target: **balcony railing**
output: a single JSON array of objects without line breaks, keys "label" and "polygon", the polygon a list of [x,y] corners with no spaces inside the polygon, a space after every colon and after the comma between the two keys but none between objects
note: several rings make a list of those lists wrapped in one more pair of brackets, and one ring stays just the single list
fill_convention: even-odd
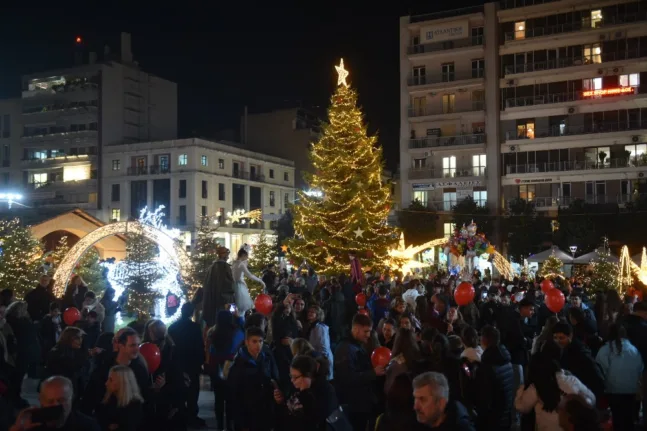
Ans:
[{"label": "balcony railing", "polygon": [[475,46],[482,46],[484,43],[484,36],[482,35],[468,38],[448,41],[414,45],[407,47],[407,54],[411,55],[435,52],[450,50]]},{"label": "balcony railing", "polygon": [[486,173],[486,167],[465,167],[463,168],[447,168],[443,169],[423,168],[410,168],[409,173],[409,179],[417,180],[418,179],[447,178],[485,177]]},{"label": "balcony railing", "polygon": [[554,2],[560,0],[500,0],[500,9],[508,9],[524,7]]},{"label": "balcony railing", "polygon": [[506,174],[520,174],[539,173],[552,172],[575,171],[591,170],[610,169],[621,169],[635,167],[647,167],[647,163],[645,163],[639,159],[630,160],[629,159],[607,159],[603,162],[599,162],[590,160],[580,161],[569,161],[551,162],[530,164],[510,165],[506,165]]},{"label": "balcony railing", "polygon": [[170,166],[166,165],[151,165],[153,166],[149,166],[149,173],[153,175],[158,174],[166,174],[171,172]]},{"label": "balcony railing", "polygon": [[537,62],[514,65],[506,65],[504,68],[504,75],[534,72],[578,66],[598,64],[622,60],[635,59],[647,56],[647,47],[640,48],[621,52],[614,52],[575,57],[569,57]]},{"label": "balcony railing", "polygon": [[[587,204],[626,204],[635,201],[639,195],[617,194],[619,195],[593,194],[589,194],[582,196],[569,196],[547,197],[533,197],[530,201],[534,204],[536,208],[563,207],[568,207],[574,202],[580,200]],[[507,203],[509,207],[514,200],[515,199],[511,199]]]},{"label": "balcony railing", "polygon": [[[447,212],[452,211],[453,207],[457,205],[460,200],[448,200],[446,201],[433,201],[427,202],[427,207],[436,211],[441,212]],[[478,206],[483,207],[487,205],[487,201],[485,199],[481,200],[475,200]]]},{"label": "balcony railing", "polygon": [[[598,123],[584,126],[575,126],[559,125],[544,129],[538,129],[534,131],[535,138],[557,137],[592,134],[616,132],[638,130],[647,129],[647,119],[630,123],[626,122],[619,123],[609,122]],[[515,132],[508,131],[506,134],[506,141],[532,139],[525,135],[520,135]]]},{"label": "balcony railing", "polygon": [[442,106],[444,105],[437,106],[409,107],[408,114],[410,118],[434,115],[442,115],[467,112],[482,111],[485,109],[485,101],[470,101],[472,102],[454,104],[453,106]]},{"label": "balcony railing", "polygon": [[434,170],[431,168],[424,167],[426,168],[410,168],[409,171],[409,179],[427,179],[434,178]]},{"label": "balcony railing", "polygon": [[[581,100],[588,100],[600,98],[617,97],[619,96],[583,96],[583,92],[588,90],[582,90],[566,93],[559,93],[519,97],[506,99],[505,104],[507,108],[530,106],[549,104],[573,102]],[[626,93],[622,95],[633,95],[637,93],[636,88],[633,93]]]},{"label": "balcony railing", "polygon": [[460,81],[483,78],[485,75],[485,69],[472,69],[471,71],[453,72],[446,72],[439,74],[434,74],[419,76],[414,76],[412,73],[408,78],[408,86],[416,86]]},{"label": "balcony railing", "polygon": [[409,148],[414,149],[419,148],[442,147],[466,145],[485,144],[485,134],[473,134],[471,135],[466,135],[442,137],[431,136],[423,138],[415,139],[410,140]]},{"label": "balcony railing", "polygon": [[517,39],[516,35],[520,33],[513,31],[505,33],[505,41],[522,40],[537,37],[594,29],[616,25],[639,22],[647,20],[647,12],[607,17],[595,22],[594,27],[590,19],[586,19],[576,22],[544,27],[528,28],[524,30],[524,37]]},{"label": "balcony railing", "polygon": [[127,174],[130,175],[147,175],[148,173],[148,166],[136,166],[132,167],[128,167],[127,170]]}]

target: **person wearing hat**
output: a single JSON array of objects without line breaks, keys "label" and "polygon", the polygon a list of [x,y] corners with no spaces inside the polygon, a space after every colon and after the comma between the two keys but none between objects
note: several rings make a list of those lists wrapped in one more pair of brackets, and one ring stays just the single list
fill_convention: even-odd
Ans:
[{"label": "person wearing hat", "polygon": [[202,294],[202,318],[208,327],[215,325],[217,312],[224,309],[225,305],[235,303],[235,285],[231,267],[228,262],[230,251],[225,247],[220,246],[217,250],[218,259],[212,265],[208,271],[203,287]]}]

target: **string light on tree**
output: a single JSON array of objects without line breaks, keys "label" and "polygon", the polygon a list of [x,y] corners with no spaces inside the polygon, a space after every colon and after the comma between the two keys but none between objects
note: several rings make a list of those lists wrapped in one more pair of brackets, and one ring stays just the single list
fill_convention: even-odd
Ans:
[{"label": "string light on tree", "polygon": [[339,66],[335,66],[335,68],[338,74],[338,79],[337,84],[338,86],[343,85],[347,87],[348,87],[348,84],[346,80],[349,74],[349,73],[344,67],[344,65],[343,58],[340,59],[340,64]]},{"label": "string light on tree", "polygon": [[[235,223],[246,224],[248,221],[251,225],[262,222],[262,210],[258,209],[247,211],[239,209],[232,212],[227,212],[226,217],[225,224],[230,225]],[[222,215],[221,212],[217,212],[214,221],[215,224],[219,224],[219,219]]]}]

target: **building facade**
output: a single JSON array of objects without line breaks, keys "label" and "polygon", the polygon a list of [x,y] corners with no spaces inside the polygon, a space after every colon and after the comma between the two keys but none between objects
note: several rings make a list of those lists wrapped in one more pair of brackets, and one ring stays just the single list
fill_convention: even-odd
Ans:
[{"label": "building facade", "polygon": [[101,173],[102,159],[105,148],[111,145],[177,138],[177,84],[149,74],[141,70],[133,60],[130,48],[130,35],[122,34],[121,57],[97,62],[95,54],[89,52],[88,63],[63,70],[56,70],[24,76],[18,141],[11,151],[18,159],[10,165],[14,187],[22,189],[26,205],[35,207],[65,206],[81,208],[96,215],[101,207]]},{"label": "building facade", "polygon": [[[138,218],[142,208],[147,207],[153,210],[163,204],[167,224],[186,232],[186,245],[190,246],[195,239],[195,234],[206,216],[218,220],[219,229],[216,235],[223,239],[223,244],[235,251],[245,243],[253,244],[258,234],[263,230],[270,234],[272,225],[295,199],[295,167],[292,161],[250,151],[235,145],[193,138],[187,139],[126,144],[108,146],[104,150],[101,219],[114,221]],[[231,222],[230,214],[239,211],[248,212],[254,210],[262,210],[261,222],[251,223],[247,220]]]},{"label": "building facade", "polygon": [[[590,203],[623,205],[634,195],[647,169],[647,85],[640,86],[647,78],[647,6],[642,1],[505,0],[479,7],[425,16],[402,17],[400,28],[401,54],[401,185],[403,206],[415,198],[441,214],[447,214],[459,199],[470,196],[480,205],[488,206],[493,214],[501,214],[511,199],[522,198],[534,202],[538,210],[556,211],[577,199]],[[441,216],[445,235],[451,231],[451,225]]]}]

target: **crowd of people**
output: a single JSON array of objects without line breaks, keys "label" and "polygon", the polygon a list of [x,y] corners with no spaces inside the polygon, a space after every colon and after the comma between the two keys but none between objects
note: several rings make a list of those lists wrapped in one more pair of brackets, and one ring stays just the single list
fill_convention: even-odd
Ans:
[{"label": "crowd of people", "polygon": [[[179,319],[168,327],[157,319],[115,330],[114,290],[108,288],[100,300],[79,278],[73,279],[60,301],[52,296],[47,275],[20,301],[6,288],[0,295],[0,430],[23,431],[34,429],[85,430],[124,430],[205,428],[198,409],[201,375],[208,375],[214,395],[217,429],[245,431],[298,430],[378,431],[421,430],[598,430],[606,424],[616,430],[633,430],[640,423],[647,384],[642,370],[647,349],[647,304],[634,297],[622,298],[614,289],[588,296],[588,287],[564,281],[557,284],[569,301],[557,315],[545,307],[539,279],[500,280],[475,271],[470,280],[476,292],[474,301],[460,306],[454,302],[454,290],[461,279],[441,273],[402,280],[382,274],[341,275],[328,278],[306,266],[277,272],[271,263],[259,279],[274,303],[271,312],[241,311],[234,302],[223,304],[203,318],[202,294],[181,307]],[[25,376],[39,380],[39,406],[31,406],[21,397]],[[151,372],[139,349],[142,342],[156,344],[160,353],[160,365]],[[61,319],[61,312],[72,305],[82,311],[81,319],[68,327]],[[380,346],[390,350],[389,363],[375,363],[371,354]],[[364,307],[356,303],[358,293],[367,299]]]}]

